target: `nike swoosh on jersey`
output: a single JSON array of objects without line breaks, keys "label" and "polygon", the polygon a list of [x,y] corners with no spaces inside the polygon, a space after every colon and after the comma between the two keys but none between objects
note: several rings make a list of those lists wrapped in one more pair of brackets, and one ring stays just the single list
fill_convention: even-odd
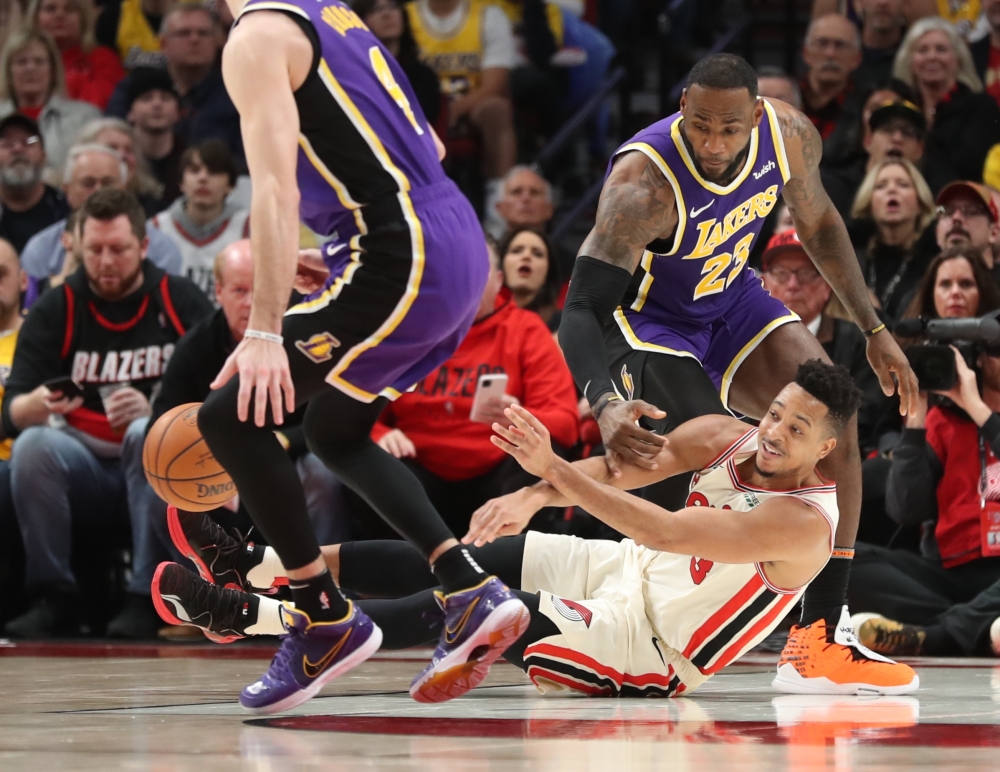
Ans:
[{"label": "nike swoosh on jersey", "polygon": [[692,218],[696,217],[713,205],[715,203],[715,199],[704,206],[696,210],[693,208],[691,208],[690,213],[690,217]]},{"label": "nike swoosh on jersey", "polygon": [[344,646],[352,630],[348,630],[343,636],[318,662],[314,663],[310,662],[307,655],[303,655],[303,671],[306,676],[311,679],[315,678],[323,672]]}]

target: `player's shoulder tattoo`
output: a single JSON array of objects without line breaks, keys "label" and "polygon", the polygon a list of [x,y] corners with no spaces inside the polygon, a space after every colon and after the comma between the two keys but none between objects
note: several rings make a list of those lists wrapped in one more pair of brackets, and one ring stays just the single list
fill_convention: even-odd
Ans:
[{"label": "player's shoulder tattoo", "polygon": [[660,236],[670,223],[676,204],[672,187],[662,172],[650,158],[636,151],[621,159],[605,184],[598,207],[595,226],[582,248],[584,253],[626,268],[632,271],[646,245]]},{"label": "player's shoulder tattoo", "polygon": [[801,149],[803,163],[807,171],[811,171],[818,167],[822,152],[822,140],[815,126],[804,114],[793,108],[783,108],[778,113],[778,120],[782,135],[785,139],[796,141]]}]

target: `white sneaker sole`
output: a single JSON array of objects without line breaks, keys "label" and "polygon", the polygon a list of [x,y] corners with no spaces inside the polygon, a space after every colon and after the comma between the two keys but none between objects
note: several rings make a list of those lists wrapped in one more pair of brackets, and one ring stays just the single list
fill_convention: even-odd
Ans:
[{"label": "white sneaker sole", "polygon": [[907,684],[895,686],[881,686],[865,683],[854,683],[838,684],[824,677],[805,678],[799,674],[793,665],[786,663],[778,667],[776,676],[772,682],[772,688],[780,692],[795,694],[820,695],[883,695],[887,696],[909,694],[919,689],[920,680],[918,675],[914,674],[913,680]]},{"label": "white sneaker sole", "polygon": [[360,648],[319,676],[307,687],[298,691],[279,701],[266,706],[256,708],[240,705],[248,712],[255,715],[268,715],[288,710],[304,703],[319,693],[326,684],[370,658],[381,646],[383,635],[379,627],[373,625],[373,632],[369,638]]},{"label": "white sneaker sole", "polygon": [[[410,686],[410,696],[418,702],[435,703],[447,701],[463,695],[485,679],[491,666],[526,630],[530,621],[530,614],[526,606],[518,599],[512,598],[498,606],[484,621],[474,635],[433,667],[426,669]],[[479,656],[472,658],[473,651],[485,646],[489,649]]]}]

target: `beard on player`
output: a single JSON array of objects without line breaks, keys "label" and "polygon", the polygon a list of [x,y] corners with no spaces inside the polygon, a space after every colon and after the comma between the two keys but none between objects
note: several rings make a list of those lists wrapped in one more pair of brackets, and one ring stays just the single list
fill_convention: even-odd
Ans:
[{"label": "beard on player", "polygon": [[[710,173],[704,166],[701,159],[695,152],[689,141],[685,137],[684,139],[692,158],[694,165],[700,176],[709,181],[723,185],[727,185],[734,179],[745,164],[748,156],[751,142],[749,140],[745,146],[721,172]],[[716,163],[725,159],[710,158],[710,163]]]}]

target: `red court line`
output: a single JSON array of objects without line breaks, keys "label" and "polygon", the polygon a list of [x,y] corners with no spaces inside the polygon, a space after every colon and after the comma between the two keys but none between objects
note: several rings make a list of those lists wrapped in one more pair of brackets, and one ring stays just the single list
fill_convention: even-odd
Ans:
[{"label": "red court line", "polygon": [[754,743],[780,745],[826,745],[845,737],[858,744],[903,747],[969,748],[974,747],[1000,748],[1000,726],[975,724],[925,724],[897,727],[846,723],[814,724],[781,727],[769,722],[710,721],[700,722],[658,722],[646,720],[585,720],[473,718],[468,719],[388,716],[290,716],[247,721],[250,725],[299,730],[367,734],[525,739],[563,739],[594,740],[622,739],[684,742],[689,743]]},{"label": "red court line", "polygon": [[[277,649],[277,643],[239,643],[232,645],[164,643],[153,642],[67,641],[1,641],[0,646],[0,657],[91,658],[124,658],[216,659],[231,660],[270,660]],[[410,656],[378,653],[374,656],[377,661],[400,662],[413,662],[431,658],[430,651],[411,650],[406,653]],[[426,657],[419,657],[421,653],[426,653]]]}]

